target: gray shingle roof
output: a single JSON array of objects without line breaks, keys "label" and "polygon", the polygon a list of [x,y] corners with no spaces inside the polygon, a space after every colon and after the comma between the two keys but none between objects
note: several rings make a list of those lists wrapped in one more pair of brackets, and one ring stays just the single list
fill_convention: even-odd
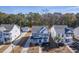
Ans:
[{"label": "gray shingle roof", "polygon": [[48,30],[48,27],[46,26],[32,26],[32,33],[38,33],[42,27],[46,27]]},{"label": "gray shingle roof", "polygon": [[64,25],[54,25],[54,29],[55,29],[57,33],[63,33],[64,35],[65,31],[65,28],[68,26]]},{"label": "gray shingle roof", "polygon": [[0,27],[0,31],[2,31],[2,28],[4,32],[8,32],[11,31],[14,25],[15,24],[1,24]]},{"label": "gray shingle roof", "polygon": [[1,33],[2,32],[6,30],[6,28],[1,26],[0,29]]}]

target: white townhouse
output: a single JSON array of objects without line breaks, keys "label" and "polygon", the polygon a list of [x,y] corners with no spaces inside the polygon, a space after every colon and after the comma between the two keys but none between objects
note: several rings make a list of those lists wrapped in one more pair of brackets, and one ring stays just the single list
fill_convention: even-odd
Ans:
[{"label": "white townhouse", "polygon": [[[66,28],[68,28],[68,26],[66,25],[53,25],[50,30],[51,34],[51,36],[54,40],[57,36],[59,36],[61,40],[59,41],[67,44],[71,44],[72,42],[72,34],[71,36],[72,33],[70,29],[68,29],[70,30],[66,32]],[[71,32],[71,33],[70,34],[70,32]]]},{"label": "white townhouse", "polygon": [[50,33],[51,31],[51,37],[54,38],[58,35],[62,36],[63,35],[65,34],[65,28],[67,28],[67,26],[65,25],[53,25],[51,28]]},{"label": "white townhouse", "polygon": [[32,26],[32,34],[31,39],[31,43],[37,44],[48,43],[49,41],[49,32],[47,27],[45,26]]},{"label": "white townhouse", "polygon": [[0,43],[8,43],[14,41],[20,34],[20,27],[18,25],[12,24],[1,24],[0,27]]}]

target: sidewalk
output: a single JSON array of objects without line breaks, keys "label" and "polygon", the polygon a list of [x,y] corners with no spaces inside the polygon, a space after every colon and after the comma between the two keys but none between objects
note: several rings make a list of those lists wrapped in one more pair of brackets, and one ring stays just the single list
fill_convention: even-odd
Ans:
[{"label": "sidewalk", "polygon": [[10,53],[15,46],[16,45],[11,44],[3,53]]},{"label": "sidewalk", "polygon": [[39,46],[39,53],[42,53],[42,47]]}]

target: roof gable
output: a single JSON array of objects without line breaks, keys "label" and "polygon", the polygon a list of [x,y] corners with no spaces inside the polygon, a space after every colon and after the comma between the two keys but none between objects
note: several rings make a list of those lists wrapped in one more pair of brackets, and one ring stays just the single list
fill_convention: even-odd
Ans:
[{"label": "roof gable", "polygon": [[65,27],[66,28],[68,27],[65,25],[54,25],[53,27],[57,34],[58,33],[63,33],[64,35],[65,31]]},{"label": "roof gable", "polygon": [[14,26],[14,24],[1,24],[0,27],[0,29],[4,28],[4,32],[7,32],[11,31]]},{"label": "roof gable", "polygon": [[42,28],[45,27],[47,28],[47,26],[32,26],[32,33],[39,33]]}]

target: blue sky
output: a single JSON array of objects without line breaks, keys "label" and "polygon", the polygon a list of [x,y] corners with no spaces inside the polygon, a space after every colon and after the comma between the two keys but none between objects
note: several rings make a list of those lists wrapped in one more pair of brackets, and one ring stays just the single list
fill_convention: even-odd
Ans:
[{"label": "blue sky", "polygon": [[79,13],[79,7],[77,6],[0,6],[0,12],[2,12],[10,14],[14,14],[21,13],[25,14],[31,12],[37,12],[42,13],[49,12],[54,13],[54,12],[67,13]]}]

